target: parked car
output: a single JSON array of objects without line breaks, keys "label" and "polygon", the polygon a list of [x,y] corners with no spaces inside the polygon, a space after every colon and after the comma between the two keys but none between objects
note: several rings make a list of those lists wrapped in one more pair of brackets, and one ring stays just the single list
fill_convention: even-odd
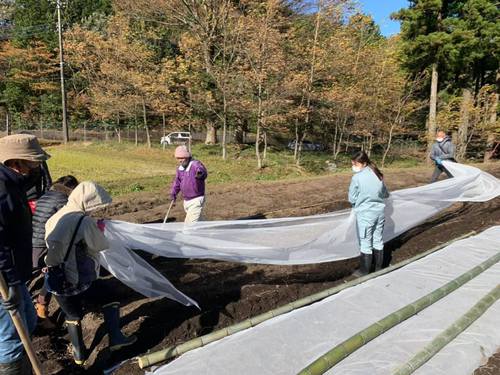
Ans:
[{"label": "parked car", "polygon": [[165,144],[169,145],[176,144],[183,144],[188,143],[191,139],[191,133],[189,132],[172,132],[165,136],[161,137],[160,142],[161,145]]},{"label": "parked car", "polygon": [[[305,139],[302,143],[302,150],[307,151],[324,151],[325,148],[324,145],[318,143],[314,143],[310,141],[306,140]],[[290,150],[294,150],[295,148],[296,141],[295,140],[291,140],[288,144],[287,146]]]}]

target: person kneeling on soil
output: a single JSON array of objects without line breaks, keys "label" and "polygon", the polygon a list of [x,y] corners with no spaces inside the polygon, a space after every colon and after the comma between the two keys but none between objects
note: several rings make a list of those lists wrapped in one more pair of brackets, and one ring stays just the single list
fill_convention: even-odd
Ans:
[{"label": "person kneeling on soil", "polygon": [[205,181],[208,175],[205,167],[200,161],[193,159],[191,154],[186,147],[183,145],[177,147],[174,155],[178,162],[179,166],[176,171],[176,176],[172,185],[170,197],[171,201],[175,203],[178,193],[182,192],[184,200],[184,209],[186,213],[185,223],[191,223],[203,220],[203,210],[205,203]]},{"label": "person kneeling on soil", "polygon": [[[49,218],[52,216],[67,203],[68,197],[74,188],[79,184],[75,177],[68,175],[60,178],[54,182],[49,191],[45,194],[37,201],[37,205],[32,219],[33,227],[33,235],[32,239],[33,253],[33,267],[36,276],[45,267],[44,258],[47,252],[45,240],[45,225]],[[44,285],[37,297],[35,306],[37,314],[41,321],[42,326],[48,329],[53,328],[53,326],[48,319],[48,307],[51,299],[51,295]]]},{"label": "person kneeling on soil", "polygon": [[361,151],[356,153],[352,157],[352,169],[354,173],[350,186],[348,199],[353,206],[356,215],[357,229],[361,255],[360,258],[360,268],[356,275],[365,275],[369,273],[372,265],[372,257],[374,258],[376,271],[382,268],[383,258],[383,249],[384,245],[382,236],[385,222],[385,204],[384,199],[388,198],[389,194],[383,180],[383,174],[369,158],[365,152]]},{"label": "person kneeling on soil", "polygon": [[82,302],[95,304],[102,307],[106,329],[109,336],[109,343],[111,352],[132,344],[138,339],[134,336],[127,337],[123,335],[120,329],[119,314],[119,302],[113,302],[113,291],[103,282],[96,283],[99,273],[99,264],[98,260],[99,252],[108,248],[109,244],[103,233],[104,228],[103,223],[99,223],[86,214],[107,206],[111,203],[111,197],[102,187],[93,182],[86,181],[79,184],[68,197],[68,203],[47,221],[46,230],[47,255],[45,261],[48,267],[46,278],[47,289],[54,294],[59,305],[66,316],[66,323],[73,349],[74,362],[80,365],[84,364],[87,356],[82,334],[81,321],[84,315]]}]

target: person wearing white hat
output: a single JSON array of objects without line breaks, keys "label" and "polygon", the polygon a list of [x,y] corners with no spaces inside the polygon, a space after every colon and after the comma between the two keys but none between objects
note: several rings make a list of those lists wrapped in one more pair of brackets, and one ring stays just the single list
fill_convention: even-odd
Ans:
[{"label": "person wearing white hat", "polygon": [[32,231],[31,214],[26,195],[26,183],[29,179],[31,173],[39,167],[41,163],[50,157],[41,147],[35,136],[26,134],[18,134],[0,138],[0,271],[8,286],[9,299],[1,300],[0,309],[0,374],[22,375],[31,373],[30,365],[24,353],[23,345],[17,333],[8,311],[18,312],[23,319],[30,333],[34,330],[36,323],[36,313],[25,283],[31,277],[32,263]]},{"label": "person wearing white hat", "polygon": [[203,219],[203,211],[205,203],[205,181],[208,174],[204,165],[198,160],[193,159],[191,154],[185,145],[181,145],[176,148],[174,155],[178,162],[179,166],[176,171],[176,175],[171,188],[170,198],[174,203],[180,191],[184,199],[184,209],[186,213],[185,223],[191,223],[199,221]]}]

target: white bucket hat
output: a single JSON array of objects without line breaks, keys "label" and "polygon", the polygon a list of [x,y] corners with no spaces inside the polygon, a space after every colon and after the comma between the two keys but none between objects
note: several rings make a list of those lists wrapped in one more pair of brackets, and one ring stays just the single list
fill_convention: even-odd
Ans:
[{"label": "white bucket hat", "polygon": [[0,163],[4,163],[9,160],[16,159],[41,162],[46,160],[51,157],[41,147],[37,139],[34,135],[26,134],[16,134],[0,138]]}]

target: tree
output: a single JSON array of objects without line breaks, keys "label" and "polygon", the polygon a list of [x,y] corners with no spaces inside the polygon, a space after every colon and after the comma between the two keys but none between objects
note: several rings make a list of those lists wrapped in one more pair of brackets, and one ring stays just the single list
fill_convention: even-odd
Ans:
[{"label": "tree", "polygon": [[439,79],[440,71],[444,74],[448,68],[453,66],[456,62],[457,52],[450,33],[445,27],[445,21],[454,14],[456,4],[461,1],[445,0],[410,0],[409,8],[400,10],[392,16],[396,19],[402,21],[401,28],[403,59],[403,65],[411,72],[416,75],[425,70],[431,70],[429,110],[427,125],[427,142],[429,153],[437,129],[436,116]]},{"label": "tree", "polygon": [[[206,143],[216,143],[217,122],[227,118],[227,105],[224,101],[225,92],[222,88],[221,70],[216,69],[217,65],[221,66],[228,63],[227,56],[222,52],[227,50],[225,44],[230,34],[227,27],[231,25],[230,18],[233,13],[233,5],[231,0],[211,0],[202,2],[195,0],[157,0],[153,1],[141,0],[123,0],[116,4],[119,10],[129,13],[134,12],[140,17],[144,17],[169,27],[179,26],[183,32],[182,40],[179,46],[189,46],[188,50],[184,48],[183,52],[193,72],[193,77],[202,78],[190,86],[194,89],[199,86],[199,95],[193,95],[194,99],[198,98],[205,99],[204,103],[206,112],[212,112],[215,116],[207,116],[206,122],[207,132]],[[203,69],[194,73],[194,69]],[[208,88],[208,92],[203,89]]]},{"label": "tree", "polygon": [[[283,3],[279,0],[267,0],[267,1],[251,3],[244,18],[244,31],[239,52],[242,56],[240,68],[241,80],[247,83],[246,91],[252,93],[249,97],[250,102],[246,108],[249,116],[256,119],[256,138],[255,149],[258,169],[262,168],[265,161],[262,156],[266,154],[266,148],[262,154],[260,148],[261,139],[267,139],[267,133],[271,121],[276,120],[282,103],[279,93],[284,75],[286,64],[284,53],[284,35],[280,30],[283,26],[283,20],[281,14],[283,10]],[[240,107],[245,107],[247,95],[241,95]]]}]

